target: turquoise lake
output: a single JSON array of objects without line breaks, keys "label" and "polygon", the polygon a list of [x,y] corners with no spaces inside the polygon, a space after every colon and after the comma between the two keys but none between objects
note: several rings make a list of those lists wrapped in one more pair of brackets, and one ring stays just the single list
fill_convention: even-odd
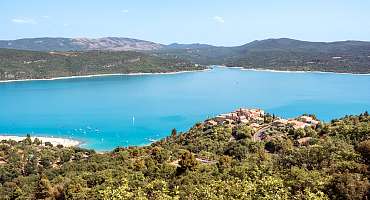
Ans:
[{"label": "turquoise lake", "polygon": [[260,108],[283,117],[293,117],[305,113],[314,113],[322,120],[326,121],[349,114],[358,114],[370,109],[370,75],[357,75],[326,73],[290,73],[259,71],[251,71],[216,67],[210,71],[159,75],[109,76],[43,81],[33,81],[0,83],[0,134],[25,136],[28,132],[35,136],[48,136],[72,138],[84,141],[83,147],[99,150],[111,150],[117,146],[142,145],[150,143],[149,139],[160,139],[170,134],[171,129],[175,128],[179,131],[186,131],[195,123],[218,114],[232,111],[240,107],[255,107]]}]

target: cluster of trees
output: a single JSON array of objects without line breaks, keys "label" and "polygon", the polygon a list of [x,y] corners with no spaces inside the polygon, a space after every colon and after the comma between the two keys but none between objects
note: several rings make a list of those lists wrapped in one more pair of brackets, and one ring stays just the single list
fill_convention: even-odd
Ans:
[{"label": "cluster of trees", "polygon": [[369,199],[370,129],[370,116],[366,113],[356,116],[349,116],[303,131],[316,132],[310,136],[311,140],[304,144],[297,143],[298,138],[290,127],[274,128],[268,140],[254,141],[255,130],[245,124],[209,126],[203,123],[199,123],[185,133],[179,133],[175,130],[167,137],[149,146],[139,147],[117,148],[111,152],[99,153],[79,148],[73,148],[42,146],[36,141],[28,139],[18,143],[13,141],[1,141],[0,146],[0,198],[5,199],[313,199]]},{"label": "cluster of trees", "polygon": [[170,59],[138,52],[130,51],[113,52],[105,51],[70,52],[41,52],[20,50],[0,49],[0,80],[19,79],[34,79],[49,78],[65,76],[87,75],[98,74],[121,73],[136,73],[141,72],[145,73],[162,72],[172,72],[186,70],[195,70],[204,69],[204,67],[195,65],[176,58]]}]

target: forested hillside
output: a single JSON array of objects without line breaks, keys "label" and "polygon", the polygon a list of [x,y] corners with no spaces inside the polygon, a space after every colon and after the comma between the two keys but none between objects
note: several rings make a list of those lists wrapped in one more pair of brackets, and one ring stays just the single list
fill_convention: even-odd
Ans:
[{"label": "forested hillside", "polygon": [[221,47],[201,45],[176,45],[175,48],[170,48],[158,50],[162,55],[170,57],[182,58],[195,63],[221,65],[249,68],[295,71],[322,71],[348,73],[370,73],[370,42],[354,41],[328,42],[330,43],[320,42],[308,42],[283,38],[281,39],[270,39],[252,42],[241,46],[231,47]]},{"label": "forested hillside", "polygon": [[101,153],[83,149],[45,146],[41,146],[39,141],[33,141],[28,138],[22,142],[2,141],[0,145],[0,199],[176,199],[355,199],[364,200],[369,198],[370,130],[370,117],[367,112],[357,116],[347,116],[327,123],[319,122],[314,115],[307,115],[289,120],[280,119],[273,115],[261,115],[247,121],[244,117],[239,117],[238,121],[229,120],[234,114],[208,120],[197,124],[186,133],[178,133],[174,129],[170,136],[148,146],[142,147],[117,148],[111,152]]},{"label": "forested hillside", "polygon": [[105,51],[71,52],[42,52],[4,49],[0,49],[0,80],[33,79],[39,79],[69,76],[89,75],[98,74],[125,73],[134,73],[141,72],[145,73],[160,72],[171,72],[204,69],[204,68],[179,59],[163,58],[153,55],[131,51],[117,51],[113,52]]}]

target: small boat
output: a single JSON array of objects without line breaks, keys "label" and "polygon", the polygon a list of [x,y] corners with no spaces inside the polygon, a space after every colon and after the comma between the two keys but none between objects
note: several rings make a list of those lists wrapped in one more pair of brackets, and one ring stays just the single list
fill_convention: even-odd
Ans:
[{"label": "small boat", "polygon": [[157,142],[159,140],[153,139],[147,139],[151,142]]}]

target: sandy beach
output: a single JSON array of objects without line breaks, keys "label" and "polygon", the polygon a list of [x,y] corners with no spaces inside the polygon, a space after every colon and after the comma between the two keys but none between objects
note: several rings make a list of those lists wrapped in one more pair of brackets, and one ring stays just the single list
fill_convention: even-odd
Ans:
[{"label": "sandy beach", "polygon": [[[42,141],[43,144],[45,144],[45,142],[49,142],[55,146],[60,144],[66,147],[78,146],[82,143],[79,141],[70,139],[62,138],[47,137],[41,136],[40,137],[36,136],[31,136],[32,141],[36,138],[37,138]],[[20,136],[2,135],[0,135],[0,141],[3,140],[8,140],[21,141],[25,139],[27,137]]]},{"label": "sandy beach", "polygon": [[168,75],[185,73],[202,72],[212,70],[213,67],[223,68],[238,69],[242,70],[243,71],[257,71],[266,72],[287,73],[324,73],[335,74],[352,75],[369,76],[370,74],[366,74],[344,73],[335,72],[317,71],[300,71],[278,70],[265,69],[257,68],[249,68],[237,67],[217,66],[211,66],[211,68],[204,69],[202,70],[186,71],[168,72],[146,73],[131,73],[127,74],[123,73],[103,74],[88,75],[74,76],[59,77],[44,79],[30,79],[8,80],[0,80],[0,83],[18,82],[31,81],[45,81],[60,80],[69,79],[88,78],[93,77],[114,76],[131,76],[150,75]]},{"label": "sandy beach", "polygon": [[168,75],[186,73],[201,72],[210,70],[212,69],[206,68],[208,69],[199,70],[187,71],[167,72],[147,73],[129,73],[127,74],[123,73],[103,74],[88,75],[74,76],[59,77],[43,79],[29,79],[9,80],[0,80],[0,83],[16,82],[33,81],[46,81],[59,80],[70,79],[87,78],[94,77],[113,76],[130,76],[149,75]]}]

